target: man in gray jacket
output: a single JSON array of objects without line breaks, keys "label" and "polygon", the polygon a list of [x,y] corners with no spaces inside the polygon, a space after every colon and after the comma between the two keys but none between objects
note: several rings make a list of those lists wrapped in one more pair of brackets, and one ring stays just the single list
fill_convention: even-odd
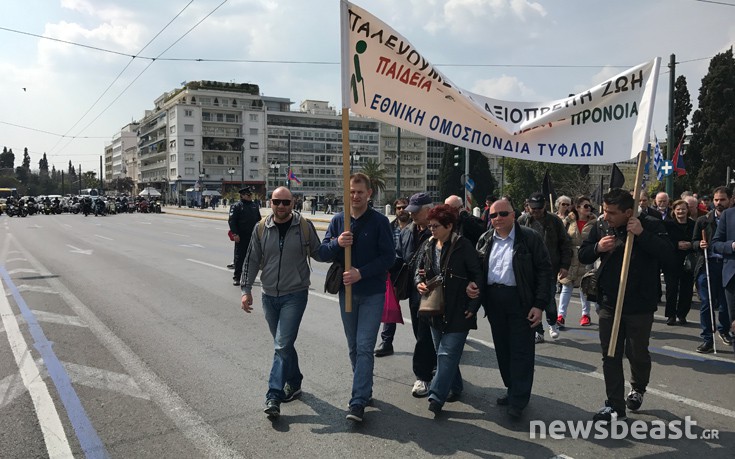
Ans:
[{"label": "man in gray jacket", "polygon": [[272,421],[280,416],[281,402],[290,402],[300,395],[303,377],[299,368],[295,342],[308,299],[308,289],[310,285],[310,267],[308,263],[309,256],[319,261],[320,240],[312,223],[293,211],[294,201],[292,194],[286,187],[280,187],[273,191],[271,202],[272,214],[255,226],[245,260],[241,280],[241,308],[250,314],[253,304],[252,289],[257,273],[261,271],[262,298],[264,313],[274,340],[275,350],[266,399],[265,412]]}]

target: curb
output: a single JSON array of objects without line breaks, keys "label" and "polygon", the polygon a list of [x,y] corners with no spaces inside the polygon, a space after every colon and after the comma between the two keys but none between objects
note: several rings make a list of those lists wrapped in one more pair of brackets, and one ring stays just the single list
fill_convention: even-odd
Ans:
[{"label": "curb", "polygon": [[[217,215],[207,214],[203,211],[200,213],[196,211],[179,211],[175,209],[165,209],[160,213],[180,216],[221,221],[228,221],[228,215]],[[305,217],[314,224],[316,230],[321,231],[326,231],[331,220],[332,219],[316,218],[311,218]],[[326,223],[326,225],[319,225],[319,223]]]}]

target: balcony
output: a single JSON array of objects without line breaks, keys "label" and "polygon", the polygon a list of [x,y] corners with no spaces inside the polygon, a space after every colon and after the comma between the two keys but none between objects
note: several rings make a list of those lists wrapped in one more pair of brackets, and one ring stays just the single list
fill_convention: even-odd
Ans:
[{"label": "balcony", "polygon": [[210,127],[209,127],[202,127],[202,135],[207,137],[242,138],[242,130],[239,128]]}]

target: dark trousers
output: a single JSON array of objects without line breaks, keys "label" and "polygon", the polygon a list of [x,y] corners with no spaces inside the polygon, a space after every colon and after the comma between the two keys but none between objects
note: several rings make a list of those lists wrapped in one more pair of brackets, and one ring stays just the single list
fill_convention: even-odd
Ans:
[{"label": "dark trousers", "polygon": [[396,323],[383,323],[382,330],[380,335],[381,341],[387,345],[392,345],[393,341],[396,332],[397,326],[396,328]]},{"label": "dark trousers", "polygon": [[670,317],[685,318],[691,307],[693,292],[693,275],[691,271],[685,271],[680,267],[664,271],[664,277],[666,285],[666,304],[665,313],[666,317]]},{"label": "dark trousers", "polygon": [[[725,293],[729,311],[729,320],[735,321],[735,277],[732,277],[728,283],[725,287]],[[735,352],[735,340],[733,343],[733,349]]]},{"label": "dark trousers", "polygon": [[[555,325],[557,323],[558,313],[558,309],[555,297],[556,293],[556,282],[551,284],[551,298],[550,303],[547,304],[544,311],[546,318],[547,323],[551,326]],[[543,335],[544,333],[543,324],[539,323],[537,327],[534,328],[534,332]]]},{"label": "dark trousers", "polygon": [[250,237],[246,240],[242,238],[239,243],[235,242],[235,254],[233,280],[240,280],[246,255],[250,240]]},{"label": "dark trousers", "polygon": [[433,379],[433,373],[437,363],[437,357],[431,332],[429,321],[425,318],[418,316],[418,310],[420,303],[420,297],[417,291],[414,291],[409,299],[409,306],[413,330],[416,341],[413,357],[413,371],[417,379],[422,381],[429,382]]},{"label": "dark trousers", "polygon": [[603,369],[607,398],[611,407],[621,414],[625,413],[626,409],[625,400],[625,380],[623,368],[623,353],[628,360],[631,370],[631,386],[640,393],[644,393],[649,382],[651,367],[651,358],[648,348],[653,320],[653,313],[630,315],[622,314],[614,357],[608,357],[608,349],[610,341],[614,316],[614,311],[603,306],[598,313],[599,321],[599,333],[603,356]]},{"label": "dark trousers", "polygon": [[[713,343],[712,320],[713,314],[718,322],[717,327],[718,332],[722,334],[727,334],[730,329],[730,323],[727,302],[725,295],[725,290],[722,284],[722,272],[723,264],[721,259],[717,260],[710,260],[708,264],[709,268],[709,279],[704,265],[700,270],[697,276],[697,289],[700,299],[701,304],[700,309],[700,323],[702,331],[700,335],[704,342]],[[710,308],[710,303],[714,309],[714,315]]]},{"label": "dark trousers", "polygon": [[534,332],[527,319],[527,314],[521,307],[517,287],[487,286],[485,306],[490,324],[500,373],[506,387],[510,405],[519,409],[525,408],[529,402],[533,383],[535,353]]}]

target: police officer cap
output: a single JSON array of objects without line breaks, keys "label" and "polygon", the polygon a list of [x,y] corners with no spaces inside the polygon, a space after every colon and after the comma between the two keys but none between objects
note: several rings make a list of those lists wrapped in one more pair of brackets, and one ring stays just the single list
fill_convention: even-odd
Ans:
[{"label": "police officer cap", "polygon": [[250,187],[247,186],[239,190],[239,194],[252,194],[252,191]]}]

